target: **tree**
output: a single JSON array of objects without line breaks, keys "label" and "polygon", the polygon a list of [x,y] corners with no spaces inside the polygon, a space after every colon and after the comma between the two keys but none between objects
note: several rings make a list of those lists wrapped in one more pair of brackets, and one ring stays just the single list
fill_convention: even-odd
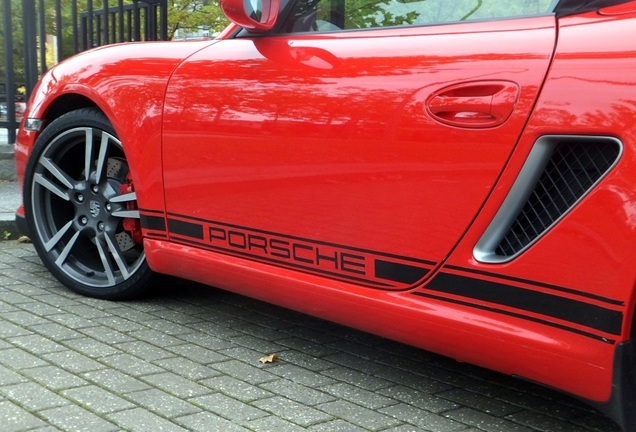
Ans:
[{"label": "tree", "polygon": [[194,34],[200,29],[210,30],[210,34],[219,32],[228,25],[228,21],[222,13],[217,0],[172,0],[169,7],[168,20],[168,35],[169,39],[173,38],[178,30],[182,30],[187,34]]}]

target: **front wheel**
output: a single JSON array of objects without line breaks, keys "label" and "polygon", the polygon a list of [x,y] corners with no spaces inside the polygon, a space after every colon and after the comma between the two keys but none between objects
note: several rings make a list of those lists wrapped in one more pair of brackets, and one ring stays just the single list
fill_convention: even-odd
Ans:
[{"label": "front wheel", "polygon": [[81,109],[66,114],[53,121],[42,133],[36,142],[27,166],[24,183],[25,213],[33,243],[42,261],[58,280],[77,293],[104,299],[124,299],[137,296],[145,292],[153,273],[147,265],[143,248],[137,199],[130,176],[130,169],[121,144],[107,118],[97,109]]}]

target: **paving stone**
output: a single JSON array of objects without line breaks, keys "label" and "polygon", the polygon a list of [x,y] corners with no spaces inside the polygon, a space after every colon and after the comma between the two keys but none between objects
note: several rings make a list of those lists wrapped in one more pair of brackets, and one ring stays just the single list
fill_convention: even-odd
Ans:
[{"label": "paving stone", "polygon": [[57,341],[67,341],[76,338],[80,338],[84,335],[68,327],[55,323],[49,323],[47,324],[42,324],[31,326],[30,325],[29,329],[42,335],[52,340]]},{"label": "paving stone", "polygon": [[[435,413],[439,413],[457,408],[461,406],[454,402],[441,398],[426,391],[421,391],[418,389],[402,386],[395,386],[382,389],[377,393],[388,397],[417,407]],[[446,384],[442,386],[446,389]]]},{"label": "paving stone", "polygon": [[307,386],[301,385],[290,380],[284,379],[279,380],[262,384],[259,386],[274,393],[288,398],[289,399],[300,403],[306,405],[312,406],[328,402],[335,400],[334,396],[324,392],[316,390]]},{"label": "paving stone", "polygon": [[45,366],[22,370],[22,373],[49,389],[56,391],[67,389],[88,384],[85,380],[57,366],[49,365]]},{"label": "paving stone", "polygon": [[86,319],[92,320],[98,318],[106,317],[110,316],[110,312],[101,308],[102,305],[107,305],[110,303],[103,301],[99,301],[98,305],[94,306],[83,304],[82,303],[86,301],[86,298],[80,297],[74,297],[73,302],[70,301],[64,304],[60,304],[59,307],[67,312],[80,316]]},{"label": "paving stone", "polygon": [[77,301],[78,296],[68,291],[60,291],[60,293],[49,293],[41,294],[34,297],[39,301],[59,308],[65,307],[63,306],[77,308],[81,307],[81,303]]},{"label": "paving stone", "polygon": [[200,413],[181,417],[176,420],[190,431],[213,432],[250,432],[248,429],[208,412],[202,412]]},{"label": "paving stone", "polygon": [[92,323],[107,327],[123,333],[141,330],[145,328],[145,326],[139,323],[133,321],[129,319],[113,315],[109,313],[107,316],[96,318],[90,321]]},{"label": "paving stone", "polygon": [[126,397],[142,407],[161,415],[166,416],[171,418],[195,413],[201,411],[201,409],[189,402],[158,389],[151,388],[143,391],[128,393]]},{"label": "paving stone", "polygon": [[391,416],[375,410],[371,410],[343,400],[340,400],[319,405],[318,408],[330,414],[334,417],[339,418],[358,426],[374,431],[376,431],[400,424],[400,421]]},{"label": "paving stone", "polygon": [[13,401],[26,409],[33,411],[38,411],[54,407],[58,407],[70,404],[67,400],[49,390],[43,386],[32,382],[27,382],[0,387],[0,394]]},{"label": "paving stone", "polygon": [[228,359],[224,354],[216,352],[213,350],[194,344],[181,344],[165,348],[169,351],[181,357],[185,357],[205,365],[222,362]]},{"label": "paving stone", "polygon": [[368,430],[347,422],[343,420],[334,420],[329,422],[323,423],[309,427],[308,430],[314,432],[367,432]]},{"label": "paving stone", "polygon": [[240,401],[219,393],[215,393],[190,399],[189,401],[199,406],[208,411],[216,414],[231,421],[239,423],[252,420],[259,418],[269,416],[266,412]]},{"label": "paving stone", "polygon": [[106,415],[110,420],[126,430],[133,432],[187,432],[187,429],[169,420],[141,408],[137,408],[129,410],[122,411]]},{"label": "paving stone", "polygon": [[136,339],[143,340],[151,344],[165,348],[177,345],[181,345],[183,341],[177,338],[152,329],[144,329],[136,331],[131,332],[128,334]]},{"label": "paving stone", "polygon": [[85,407],[98,414],[106,414],[124,410],[134,408],[134,404],[109,391],[95,385],[88,385],[63,391],[60,393],[67,398],[78,403],[80,405]]},{"label": "paving stone", "polygon": [[270,341],[257,336],[249,335],[244,336],[236,337],[232,339],[233,343],[243,346],[251,350],[254,350],[264,354],[269,353],[279,352],[285,349],[285,347],[273,341]]},{"label": "paving stone", "polygon": [[96,340],[109,344],[114,344],[118,343],[135,341],[136,339],[114,329],[104,326],[99,326],[97,327],[92,327],[86,328],[81,330],[82,333]]},{"label": "paving stone", "polygon": [[[21,310],[10,312],[6,312],[2,313],[2,318],[15,324],[22,327],[34,325],[39,324],[45,324],[49,322],[48,320],[36,314],[27,311]],[[0,322],[0,332],[3,325]]]},{"label": "paving stone", "polygon": [[68,348],[56,342],[51,341],[47,338],[38,334],[29,334],[31,335],[20,336],[11,338],[10,342],[14,345],[33,354],[38,355],[68,350]]},{"label": "paving stone", "polygon": [[154,387],[161,389],[178,397],[189,398],[210,393],[210,389],[176,374],[171,372],[165,372],[163,373],[146,376],[143,378],[145,382],[150,384]]},{"label": "paving stone", "polygon": [[344,382],[371,391],[376,391],[388,387],[394,383],[388,381],[358,370],[344,367],[336,367],[323,372],[321,373],[338,381]]},{"label": "paving stone", "polygon": [[467,425],[449,418],[444,415],[429,412],[407,404],[399,404],[378,410],[385,414],[393,417],[403,422],[428,430],[436,432],[446,432],[463,431]]},{"label": "paving stone", "polygon": [[137,377],[145,375],[160,373],[165,371],[165,369],[144,360],[138,357],[125,353],[120,353],[102,358],[99,361],[113,368],[128,375]]},{"label": "paving stone", "polygon": [[236,378],[224,375],[222,375],[214,378],[201,381],[202,384],[212,389],[227,395],[243,402],[251,402],[260,399],[268,398],[273,396],[274,394],[255,385],[249,384]]},{"label": "paving stone", "polygon": [[0,367],[0,388],[7,385],[20,383],[28,380],[24,376],[4,367]]},{"label": "paving stone", "polygon": [[221,372],[210,367],[191,360],[192,359],[181,357],[175,357],[167,359],[157,360],[153,363],[163,368],[186,378],[197,381],[207,379],[221,375]]},{"label": "paving stone", "polygon": [[334,417],[322,411],[302,405],[283,397],[278,396],[253,402],[256,407],[269,412],[277,416],[289,421],[305,427],[331,420]]},{"label": "paving stone", "polygon": [[162,359],[173,358],[175,357],[175,353],[166,350],[162,348],[144,341],[139,340],[137,341],[114,344],[115,347],[120,350],[151,362]]},{"label": "paving stone", "polygon": [[366,408],[376,410],[380,408],[396,404],[397,400],[380,395],[376,392],[372,392],[346,383],[338,383],[322,387],[319,389],[340,399],[342,399],[362,406]]},{"label": "paving stone", "polygon": [[335,354],[337,352],[332,348],[322,344],[312,342],[312,341],[300,338],[293,338],[288,338],[277,340],[277,344],[283,347],[300,351],[311,356],[318,357],[324,357]]},{"label": "paving stone", "polygon": [[458,422],[484,430],[495,432],[530,432],[533,430],[528,427],[520,425],[511,421],[497,417],[469,408],[461,408],[444,414],[445,416]]},{"label": "paving stone", "polygon": [[151,387],[144,382],[115,370],[109,369],[103,369],[101,370],[92,372],[88,372],[82,375],[86,379],[98,385],[106,388],[116,393],[125,393],[149,389]]},{"label": "paving stone", "polygon": [[304,385],[309,387],[316,388],[334,383],[337,381],[325,375],[331,370],[324,370],[319,373],[288,363],[283,363],[276,367],[268,369],[271,373],[283,378],[294,381],[298,384]]},{"label": "paving stone", "polygon": [[[219,327],[211,327],[211,333],[208,333],[200,329],[195,329],[195,333],[190,333],[178,336],[181,340],[186,341],[210,350],[217,351],[234,347],[234,344],[230,340],[241,332],[234,330],[233,331],[228,329],[226,334],[218,334]],[[214,324],[207,322],[202,322],[201,325],[209,325],[214,326]]]},{"label": "paving stone", "polygon": [[30,412],[18,406],[12,402],[4,400],[6,401],[0,401],[0,417],[2,424],[2,430],[5,432],[20,432],[41,427],[47,424]]},{"label": "paving stone", "polygon": [[29,335],[33,333],[31,331],[21,326],[5,320],[0,320],[0,338],[8,338]]},{"label": "paving stone", "polygon": [[192,328],[188,327],[185,325],[162,319],[155,319],[144,322],[144,325],[149,328],[156,330],[168,335],[177,336],[183,335],[195,332]]},{"label": "paving stone", "polygon": [[[245,426],[256,432],[303,432],[308,429],[305,428],[275,416],[270,416],[261,418],[248,422],[244,423]],[[350,432],[348,429],[344,429],[340,432]]]},{"label": "paving stone", "polygon": [[11,348],[0,350],[0,364],[16,370],[20,370],[46,365],[47,362],[19,348]]},{"label": "paving stone", "polygon": [[73,373],[79,373],[93,371],[103,369],[104,365],[93,360],[84,355],[74,351],[68,350],[65,351],[55,352],[43,355],[44,358],[51,363],[55,364]]},{"label": "paving stone", "polygon": [[582,426],[578,427],[569,424],[565,424],[558,419],[537,412],[525,411],[506,416],[507,419],[531,428],[534,430],[545,432],[589,432],[590,428]]},{"label": "paving stone", "polygon": [[69,405],[63,407],[55,408],[42,411],[39,413],[48,421],[62,430],[75,431],[108,432],[121,430],[118,426],[76,405]]},{"label": "paving stone", "polygon": [[99,341],[89,337],[79,337],[64,342],[68,347],[86,356],[94,359],[98,359],[102,357],[110,356],[121,353],[118,349],[109,344]]},{"label": "paving stone", "polygon": [[490,414],[501,417],[521,411],[519,407],[506,403],[502,401],[490,398],[462,389],[454,389],[444,392],[438,393],[437,396],[456,403],[460,405],[472,408]]},{"label": "paving stone", "polygon": [[[194,315],[190,313],[187,313],[180,311],[168,309],[162,309],[154,312],[152,314],[163,321],[168,321],[173,323],[177,323],[181,325],[185,325],[190,324],[201,322],[202,318]],[[184,307],[190,312],[190,307],[186,306]]]},{"label": "paving stone", "polygon": [[[235,360],[232,360],[212,365],[213,368],[222,372],[251,384],[260,384],[278,379],[277,377],[270,372],[248,364]],[[255,364],[259,360],[255,359]]]}]

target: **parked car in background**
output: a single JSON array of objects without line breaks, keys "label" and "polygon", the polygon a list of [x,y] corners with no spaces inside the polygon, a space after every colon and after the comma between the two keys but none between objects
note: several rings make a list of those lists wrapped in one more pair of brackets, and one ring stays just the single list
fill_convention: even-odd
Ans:
[{"label": "parked car in background", "polygon": [[156,273],[188,278],[308,313],[551,387],[581,398],[603,410],[628,432],[636,432],[636,359],[634,349],[636,280],[636,1],[606,0],[408,0],[221,0],[222,9],[233,23],[213,41],[126,44],[87,51],[50,69],[33,91],[17,141],[16,159],[25,197],[17,216],[49,271],[77,293],[107,299],[125,299],[151,291]]},{"label": "parked car in background", "polygon": [[15,105],[15,112],[16,120],[21,121],[22,115],[26,108],[25,96],[26,88],[22,85],[17,86],[13,93],[7,93],[6,88],[6,84],[0,82],[0,119],[6,119],[8,116],[8,106],[7,101],[9,97],[13,97]]}]

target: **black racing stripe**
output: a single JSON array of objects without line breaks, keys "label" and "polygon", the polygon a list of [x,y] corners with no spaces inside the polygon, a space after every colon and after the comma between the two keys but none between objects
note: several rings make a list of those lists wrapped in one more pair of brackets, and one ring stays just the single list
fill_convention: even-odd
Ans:
[{"label": "black racing stripe", "polygon": [[621,335],[623,316],[622,312],[575,300],[521,288],[514,286],[445,273],[439,273],[427,284],[426,288],[431,290],[501,305],[531,312],[578,324],[614,335]]},{"label": "black racing stripe", "polygon": [[141,208],[139,208],[140,212],[145,213],[152,213],[157,214],[162,216],[164,215],[164,211],[151,209]]},{"label": "black racing stripe", "polygon": [[375,277],[382,279],[389,280],[406,284],[413,284],[425,277],[428,272],[428,269],[413,266],[405,264],[376,259],[375,262]]},{"label": "black racing stripe", "polygon": [[159,231],[166,231],[166,227],[165,220],[163,217],[154,216],[150,216],[142,214],[141,213],[140,218],[142,228]]},{"label": "black racing stripe", "polygon": [[495,278],[507,280],[513,282],[519,282],[535,286],[546,288],[553,290],[577,295],[604,302],[612,305],[623,306],[625,305],[624,301],[617,300],[602,296],[568,288],[531,280],[521,278],[512,276],[503,275],[481,270],[468,268],[452,265],[447,265],[445,268],[469,273],[478,274]]},{"label": "black racing stripe", "polygon": [[546,325],[568,331],[606,343],[614,345],[617,341],[588,332],[545,320],[509,311],[508,311],[464,301],[454,299],[450,299],[436,295],[420,292],[415,292],[412,294],[419,296],[452,303],[488,311],[502,314]]},{"label": "black racing stripe", "polygon": [[168,219],[168,224],[169,230],[172,234],[176,234],[184,236],[198,239],[203,240],[204,238],[203,225],[172,219]]}]

